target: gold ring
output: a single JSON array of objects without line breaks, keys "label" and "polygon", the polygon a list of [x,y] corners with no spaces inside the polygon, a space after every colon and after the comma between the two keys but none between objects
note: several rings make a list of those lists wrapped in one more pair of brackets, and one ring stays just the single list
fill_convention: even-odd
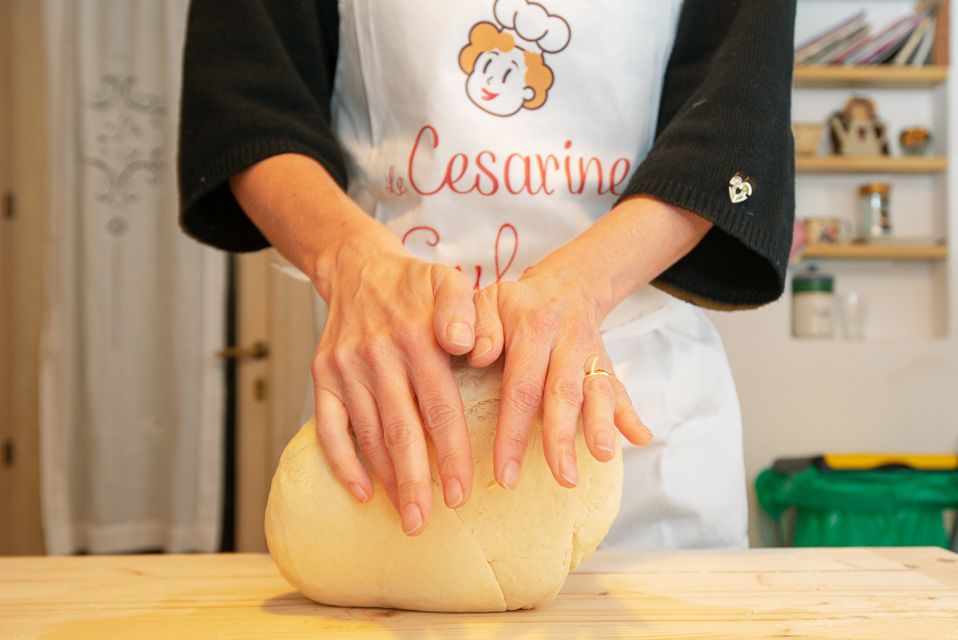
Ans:
[{"label": "gold ring", "polygon": [[597,368],[596,366],[599,359],[597,355],[593,359],[589,368],[585,374],[586,379],[587,377],[595,375],[603,375],[611,380],[611,374],[605,370]]},{"label": "gold ring", "polygon": [[586,372],[585,377],[587,378],[591,376],[598,375],[602,375],[607,377],[611,379],[611,374],[605,370],[599,369],[594,369]]}]

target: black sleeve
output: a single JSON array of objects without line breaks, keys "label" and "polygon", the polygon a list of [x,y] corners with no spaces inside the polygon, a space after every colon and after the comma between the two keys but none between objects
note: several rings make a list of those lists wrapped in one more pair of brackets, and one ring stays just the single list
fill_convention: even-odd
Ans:
[{"label": "black sleeve", "polygon": [[[757,306],[777,299],[783,291],[794,216],[794,153],[790,122],[795,0],[684,0],[674,46],[668,62],[654,144],[630,180],[623,198],[643,194],[691,211],[713,222],[714,226],[696,248],[660,276],[653,284],[679,297],[704,307],[731,309]],[[729,196],[729,181],[737,172],[754,187],[751,196],[736,205]]]},{"label": "black sleeve", "polygon": [[330,103],[338,43],[338,14],[335,0],[193,0],[190,7],[184,61],[179,150],[180,222],[185,231],[199,241],[232,251],[252,251],[270,245],[241,209],[228,186],[228,179],[234,174],[265,158],[284,153],[299,153],[316,159],[343,187],[347,181],[343,154],[330,128]]}]

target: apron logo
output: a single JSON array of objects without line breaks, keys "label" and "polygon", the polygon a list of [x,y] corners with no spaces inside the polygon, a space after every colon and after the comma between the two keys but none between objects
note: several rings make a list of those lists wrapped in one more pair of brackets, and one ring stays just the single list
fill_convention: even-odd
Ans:
[{"label": "apron logo", "polygon": [[543,5],[525,0],[495,0],[493,11],[498,26],[490,22],[479,22],[472,27],[469,34],[469,43],[459,53],[459,66],[466,75],[466,95],[480,109],[494,115],[504,117],[513,115],[523,109],[536,110],[545,103],[554,80],[553,70],[546,64],[544,54],[554,54],[566,49],[572,35],[568,23],[560,16],[548,13]]}]

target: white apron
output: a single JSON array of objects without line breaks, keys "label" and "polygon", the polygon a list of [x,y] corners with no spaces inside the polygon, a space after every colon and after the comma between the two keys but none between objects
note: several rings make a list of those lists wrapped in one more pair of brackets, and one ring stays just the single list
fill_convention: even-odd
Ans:
[{"label": "white apron", "polygon": [[[549,0],[536,4],[518,0],[384,2],[371,0],[341,0],[339,55],[333,100],[333,125],[347,155],[350,197],[404,240],[407,250],[425,260],[459,266],[480,288],[499,279],[514,279],[553,249],[580,234],[612,206],[652,144],[665,65],[670,54],[682,0],[624,0],[586,3],[576,0]],[[747,520],[740,416],[735,389],[719,336],[703,311],[647,286],[619,305],[603,323],[603,338],[618,375],[629,390],[637,411],[656,435],[653,444],[639,449],[624,442],[625,486],[621,511],[605,542],[607,546],[656,548],[744,546]]]}]

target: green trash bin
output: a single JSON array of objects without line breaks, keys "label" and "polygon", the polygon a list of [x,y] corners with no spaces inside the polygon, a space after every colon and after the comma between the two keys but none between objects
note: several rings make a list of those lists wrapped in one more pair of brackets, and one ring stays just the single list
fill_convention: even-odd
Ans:
[{"label": "green trash bin", "polygon": [[791,540],[792,546],[935,546],[950,548],[954,543],[947,529],[944,516],[946,511],[958,507],[958,471],[921,471],[909,469],[881,469],[865,471],[832,471],[810,466],[802,470],[791,473],[765,469],[756,477],[755,486],[758,500],[763,510],[777,522],[792,507],[795,511]]}]

